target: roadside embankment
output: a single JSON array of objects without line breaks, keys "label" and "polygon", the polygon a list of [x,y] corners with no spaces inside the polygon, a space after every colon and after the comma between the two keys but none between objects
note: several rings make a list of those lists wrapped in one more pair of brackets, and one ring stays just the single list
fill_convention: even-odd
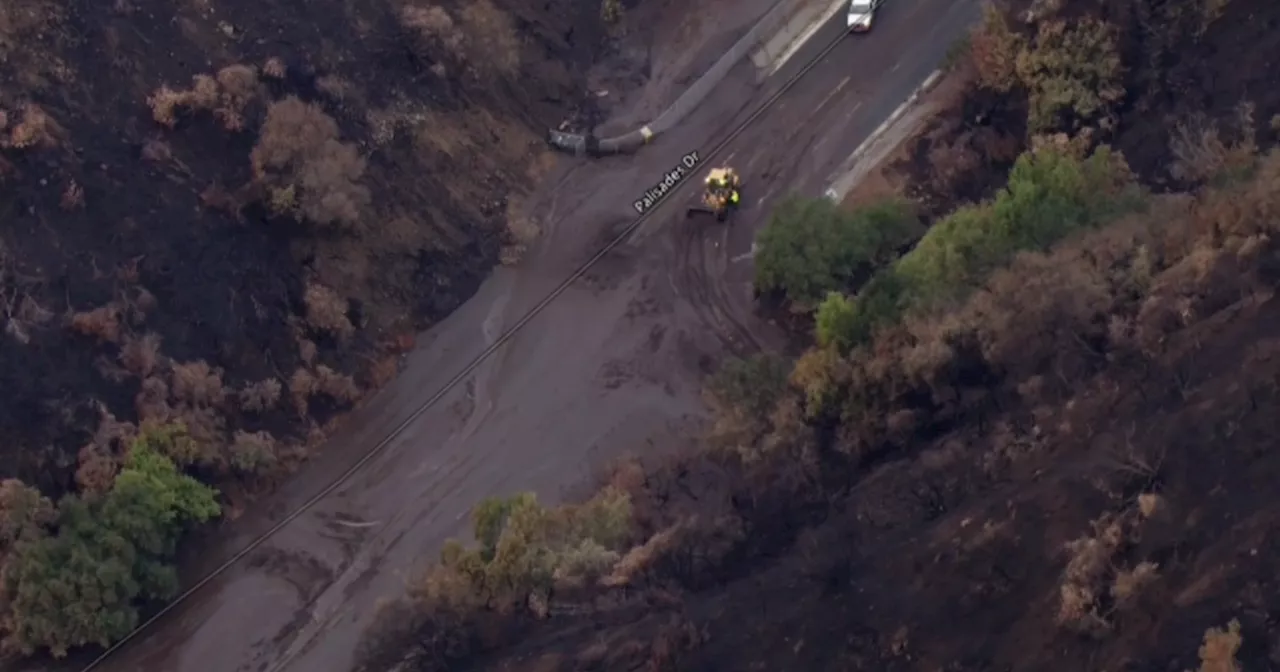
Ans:
[{"label": "roadside embankment", "polygon": [[598,138],[591,134],[570,133],[553,129],[547,132],[547,141],[554,149],[580,156],[603,156],[634,152],[650,142],[658,134],[675,126],[702,103],[708,96],[748,54],[761,74],[759,80],[763,82],[787,61],[837,13],[844,0],[782,0],[741,38],[708,70],[652,121],[631,132],[608,138]]}]

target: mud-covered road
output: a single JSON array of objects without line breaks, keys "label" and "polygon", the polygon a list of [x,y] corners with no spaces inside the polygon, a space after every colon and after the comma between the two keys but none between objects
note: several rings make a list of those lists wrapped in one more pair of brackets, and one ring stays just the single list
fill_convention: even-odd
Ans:
[{"label": "mud-covered road", "polygon": [[[685,221],[684,210],[696,193],[690,179],[656,214],[436,406],[421,416],[363,471],[232,570],[96,669],[108,670],[348,672],[359,634],[374,615],[378,601],[401,593],[404,573],[435,554],[444,538],[464,534],[469,509],[484,496],[532,489],[547,501],[587,475],[591,466],[625,453],[673,449],[686,440],[702,411],[699,380],[727,345],[735,349],[774,345],[777,335],[750,317],[750,242],[774,200],[792,190],[819,196],[835,168],[941,61],[948,47],[977,15],[976,0],[890,0],[871,34],[848,38],[711,163],[732,163],[744,176],[747,205],[729,228],[708,219]],[[270,509],[235,524],[238,548],[343,471],[635,217],[632,201],[690,150],[707,153],[735,125],[844,29],[839,15],[773,78],[758,86],[754,69],[747,61],[688,119],[636,156],[570,164],[538,200],[543,238],[518,268],[500,270],[469,303],[421,339],[403,375],[357,413],[343,434],[274,498]]]}]

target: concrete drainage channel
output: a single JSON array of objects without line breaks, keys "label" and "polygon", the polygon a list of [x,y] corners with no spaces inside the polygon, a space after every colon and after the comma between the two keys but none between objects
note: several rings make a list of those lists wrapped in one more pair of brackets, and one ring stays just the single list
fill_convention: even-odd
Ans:
[{"label": "concrete drainage channel", "polygon": [[632,132],[609,138],[551,130],[547,134],[547,144],[558,150],[579,156],[596,157],[632,153],[649,143],[656,135],[675,126],[702,103],[710,93],[748,53],[764,79],[776,72],[832,17],[841,9],[848,0],[781,0],[741,38],[706,72],[653,121]]}]

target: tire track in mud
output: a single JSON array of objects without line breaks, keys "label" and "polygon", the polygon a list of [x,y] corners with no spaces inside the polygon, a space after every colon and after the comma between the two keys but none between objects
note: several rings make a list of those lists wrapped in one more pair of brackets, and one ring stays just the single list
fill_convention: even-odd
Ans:
[{"label": "tire track in mud", "polygon": [[[420,495],[401,505],[373,535],[357,543],[361,548],[353,562],[334,572],[334,579],[303,613],[311,612],[303,631],[297,634],[286,652],[272,661],[258,655],[251,664],[277,672],[313,646],[336,619],[357,608],[350,599],[340,596],[368,570],[376,566],[397,541],[415,527],[430,527],[446,513],[439,506],[469,482],[465,475],[476,472],[493,454],[504,447],[497,441],[483,454],[462,451],[452,442],[444,449],[432,452],[442,464],[414,488]],[[478,374],[486,362],[612,250],[624,244],[626,238],[647,220],[645,212],[524,312],[491,343],[387,433],[335,479],[274,524],[88,664],[82,672],[95,669],[117,651],[254,552],[295,521],[333,495],[343,496],[342,489],[377,459],[386,455],[399,437],[459,384]],[[690,227],[689,238],[680,238],[686,262],[677,271],[683,284],[701,299],[692,301],[695,313],[724,340],[729,351],[744,352],[760,347],[749,329],[736,319],[723,291],[709,283],[703,231]],[[838,40],[831,43],[770,96],[705,154],[711,161],[790,90],[801,78],[840,44]],[[416,514],[413,525],[403,525],[404,517]],[[368,510],[377,504],[370,502],[351,508]],[[466,423],[470,427],[479,427],[480,421]],[[380,488],[386,484],[371,484]]]},{"label": "tire track in mud", "polygon": [[441,454],[444,459],[433,469],[428,470],[426,464],[413,472],[405,474],[403,478],[420,480],[419,486],[407,491],[421,493],[402,503],[395,514],[379,522],[377,531],[357,542],[357,551],[308,604],[299,608],[292,642],[281,656],[268,667],[264,664],[259,667],[278,672],[315,647],[331,626],[347,614],[351,608],[349,602],[361,585],[370,581],[387,554],[416,526],[434,524],[440,517],[438,508],[466,484],[471,474],[480,466],[485,456],[459,450],[488,416],[487,405],[477,405],[464,427],[450,438]]},{"label": "tire track in mud", "polygon": [[[762,343],[745,323],[735,316],[733,307],[726,294],[720,279],[727,264],[727,246],[715,246],[709,256],[706,244],[708,236],[721,231],[720,227],[729,224],[705,225],[694,222],[687,222],[682,226],[675,227],[676,267],[670,277],[678,295],[686,300],[696,316],[722,343],[729,352],[738,357],[748,356],[763,349]],[[726,257],[724,263],[714,264],[713,257]]]},{"label": "tire track in mud", "polygon": [[[421,493],[402,505],[385,521],[369,521],[361,525],[377,525],[377,530],[353,543],[355,552],[307,604],[299,609],[298,627],[292,628],[296,635],[283,654],[268,668],[274,672],[282,670],[299,657],[313,649],[327,630],[350,610],[348,603],[363,585],[373,580],[373,575],[388,553],[416,526],[423,523],[432,524],[439,518],[438,507],[460,490],[479,463],[479,456],[461,449],[493,411],[495,403],[490,390],[499,373],[507,348],[502,348],[474,372],[468,383],[471,407],[463,426],[448,438],[437,455],[443,461],[433,467],[430,457],[411,472],[403,474],[402,479],[423,481],[417,492]],[[486,344],[494,344],[501,333],[510,292],[510,286],[495,301],[480,328]]]},{"label": "tire track in mud", "polygon": [[[748,218],[745,206],[724,222],[685,221],[673,226],[676,266],[670,277],[678,295],[685,299],[699,319],[724,345],[734,356],[745,357],[766,349],[763,340],[736,313],[723,279],[730,263],[727,227],[750,226],[760,217],[768,217],[767,213]],[[803,124],[795,124],[779,146],[788,148],[779,153],[776,148],[748,157],[746,165],[751,170],[758,159],[763,159],[764,166],[756,171],[755,180],[771,186],[756,203],[763,206],[770,205],[783,186],[777,179],[781,176],[797,176],[821,136],[807,131]],[[724,240],[718,245],[707,246],[708,239],[723,233]]]},{"label": "tire track in mud", "polygon": [[[377,527],[375,531],[349,543],[350,553],[343,564],[299,611],[292,630],[294,635],[286,650],[274,660],[259,663],[260,667],[271,672],[280,672],[315,648],[328,630],[351,610],[348,603],[362,586],[373,580],[376,571],[385,558],[415,527],[435,525],[442,518],[438,508],[452,498],[467,484],[473,472],[483,464],[484,456],[462,449],[494,411],[496,387],[511,343],[506,343],[476,369],[466,382],[467,411],[463,425],[452,434],[441,448],[412,471],[400,475],[401,479],[419,482],[415,487],[400,490],[421,493],[405,501],[391,516],[363,524]],[[486,345],[493,345],[501,338],[506,322],[508,305],[515,290],[512,278],[508,277],[505,289],[501,291],[481,324],[481,334]],[[539,199],[534,211],[543,210],[553,217],[558,207],[565,207],[560,198],[562,189],[583,166],[573,168]],[[366,492],[371,488],[383,486],[396,475],[375,467],[365,478],[337,494]],[[541,229],[541,243],[546,246],[558,235],[558,226]],[[572,211],[587,199],[582,197],[565,209]]]}]

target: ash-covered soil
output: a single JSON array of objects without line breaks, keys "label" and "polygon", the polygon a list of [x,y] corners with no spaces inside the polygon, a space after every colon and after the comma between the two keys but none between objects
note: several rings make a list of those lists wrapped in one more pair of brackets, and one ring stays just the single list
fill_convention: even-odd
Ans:
[{"label": "ash-covered soil", "polygon": [[[1268,669],[1280,664],[1277,516],[1275,438],[1280,326],[1275,210],[1280,199],[1276,75],[1276,7],[1259,1],[1165,3],[1136,0],[1112,3],[1017,3],[1010,14],[1049,7],[1081,26],[1103,18],[1113,26],[1123,61],[1122,90],[1098,111],[1084,104],[1041,125],[1041,142],[1065,143],[1085,132],[1120,149],[1138,180],[1152,192],[1148,210],[1011,261],[961,304],[914,320],[845,355],[814,350],[799,362],[768,413],[724,416],[734,451],[750,452],[753,462],[719,450],[623,465],[607,474],[601,494],[627,492],[634,545],[606,573],[599,590],[556,587],[536,618],[478,609],[467,617],[420,597],[422,625],[410,636],[388,627],[369,646],[412,656],[418,670],[447,669],[430,656],[447,642],[463,641],[475,652],[463,669],[533,672],[635,669],[672,671],[861,670],[976,672],[1097,669],[1130,671]],[[1006,183],[1009,166],[1028,146],[1034,101],[1024,92],[973,88],[923,133],[891,178],[934,215],[989,196]],[[1104,61],[1039,63],[1039,83],[1070,80]],[[447,562],[419,586],[446,593]]]},{"label": "ash-covered soil", "polygon": [[[246,449],[236,432],[270,432],[273,465],[297,460],[333,415],[394,375],[397,355],[412,345],[414,332],[446,315],[470,295],[501,257],[514,259],[528,235],[518,215],[519,202],[548,166],[540,134],[581,107],[585,70],[605,42],[599,2],[564,0],[533,4],[504,0],[456,3],[194,0],[190,2],[21,0],[0,6],[0,308],[4,329],[0,342],[0,477],[17,477],[53,496],[75,490],[77,469],[118,459],[122,444],[98,429],[103,419],[182,421],[202,440],[204,476],[219,481],[247,481],[231,464]],[[195,377],[206,390],[196,394],[184,380]]]}]

